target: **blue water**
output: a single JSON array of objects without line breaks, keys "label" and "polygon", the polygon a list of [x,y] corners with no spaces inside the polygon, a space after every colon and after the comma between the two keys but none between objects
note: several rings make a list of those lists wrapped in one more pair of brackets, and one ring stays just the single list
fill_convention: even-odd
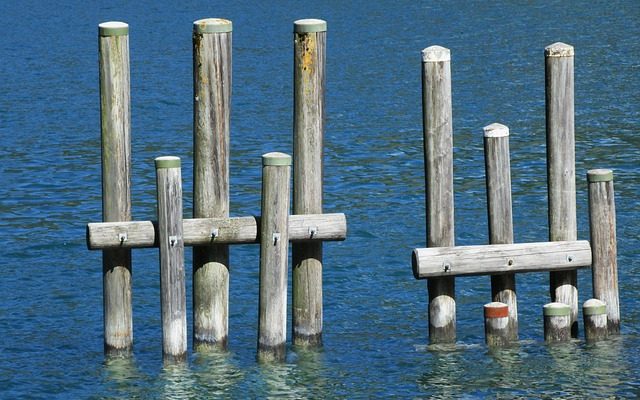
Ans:
[{"label": "blue water", "polygon": [[[403,1],[250,2],[52,1],[31,0],[0,3],[0,377],[0,398],[356,398],[360,397],[465,398],[640,397],[640,321],[638,291],[640,284],[640,174],[640,1],[433,2]],[[188,366],[163,368],[161,349],[158,258],[155,248],[133,251],[134,358],[108,361],[103,358],[101,253],[86,250],[84,224],[101,220],[97,24],[112,19],[130,23],[133,159],[133,215],[136,220],[155,219],[154,157],[173,154],[183,159],[185,216],[191,216],[192,115],[191,22],[204,17],[224,17],[234,21],[231,187],[231,215],[259,214],[260,156],[269,151],[292,151],[292,21],[312,17],[328,20],[327,79],[327,129],[325,141],[325,212],[346,212],[349,226],[348,240],[325,245],[324,298],[325,312],[324,350],[305,353],[290,347],[285,364],[267,366],[256,364],[258,253],[256,246],[235,246],[231,253],[230,344],[228,355],[190,354]],[[481,127],[497,121],[511,127],[515,241],[547,241],[543,47],[559,40],[575,45],[578,237],[589,239],[585,174],[591,168],[612,168],[615,174],[622,328],[620,337],[592,346],[579,340],[563,346],[546,346],[542,340],[541,306],[548,301],[548,273],[518,275],[521,343],[515,348],[492,352],[484,345],[481,308],[490,298],[489,277],[457,279],[458,343],[450,348],[427,348],[426,282],[413,280],[410,264],[411,249],[425,245],[425,232],[420,79],[420,50],[435,43],[452,49],[457,245],[488,243]],[[580,303],[592,296],[590,271],[579,272]]]}]

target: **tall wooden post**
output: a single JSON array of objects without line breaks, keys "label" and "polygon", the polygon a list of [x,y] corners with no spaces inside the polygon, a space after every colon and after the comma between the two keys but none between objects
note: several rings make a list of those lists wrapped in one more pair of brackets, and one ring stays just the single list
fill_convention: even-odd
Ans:
[{"label": "tall wooden post", "polygon": [[287,297],[288,226],[291,156],[275,152],[263,155],[262,160],[263,165],[262,174],[262,207],[260,235],[260,260],[259,317],[258,356],[259,361],[285,360]]},{"label": "tall wooden post", "polygon": [[[427,223],[427,246],[432,247],[454,246],[453,144],[450,55],[450,50],[439,46],[432,46],[422,50],[423,121]],[[456,328],[455,280],[451,277],[428,279],[429,305],[429,335],[431,343],[448,343],[455,342]]]},{"label": "tall wooden post", "polygon": [[607,325],[609,334],[618,334],[620,330],[620,316],[618,286],[616,225],[615,201],[613,181],[613,171],[606,169],[588,170],[589,194],[590,237],[592,252],[592,268],[594,297],[606,302],[607,318]]},{"label": "tall wooden post", "polygon": [[[131,163],[131,145],[129,45],[128,35],[129,29],[127,23],[111,21],[99,24],[99,69],[101,116],[102,164],[102,198],[103,222],[131,221],[130,179]],[[131,352],[133,343],[131,276],[131,251],[127,249],[117,249],[103,250],[103,294],[104,328],[104,350],[107,355],[127,354]],[[121,236],[120,241],[125,242],[127,237]]]},{"label": "tall wooden post", "polygon": [[186,301],[184,258],[183,222],[182,213],[182,191],[180,161],[179,157],[157,157],[155,161],[157,180],[158,224],[158,241],[160,253],[160,274],[163,352],[164,359],[169,362],[186,360],[187,348]]},{"label": "tall wooden post", "polygon": [[[546,119],[548,192],[549,202],[549,237],[551,241],[567,241],[576,240],[577,236],[575,169],[574,103],[574,47],[563,43],[555,43],[545,48],[545,73]],[[578,312],[577,271],[550,272],[550,292],[552,301],[567,304],[571,309],[571,330],[573,338],[578,336]]]},{"label": "tall wooden post", "polygon": [[[325,106],[325,84],[326,22],[318,19],[306,19],[294,21],[294,179],[293,214],[319,214],[323,212],[322,202],[323,198],[323,145]],[[322,242],[294,243],[292,249],[293,270],[292,275],[292,306],[293,344],[305,346],[322,346],[323,310],[322,283]]]},{"label": "tall wooden post", "polygon": [[[194,22],[193,33],[194,127],[194,183],[193,218],[229,217],[229,165],[230,119],[232,68],[232,22],[224,19],[202,19]],[[216,234],[212,232],[210,245],[194,247],[193,258],[193,326],[194,348],[200,350],[210,347],[226,348],[228,336],[229,251],[228,245],[215,244]]]},{"label": "tall wooden post", "polygon": [[[503,125],[495,123],[484,128],[484,143],[487,197],[490,244],[512,244],[514,240],[513,235],[513,226],[509,146],[509,128]],[[507,341],[515,341],[518,337],[518,320],[515,281],[515,273],[491,275],[492,301],[507,304],[509,313],[508,322],[504,335]]]}]

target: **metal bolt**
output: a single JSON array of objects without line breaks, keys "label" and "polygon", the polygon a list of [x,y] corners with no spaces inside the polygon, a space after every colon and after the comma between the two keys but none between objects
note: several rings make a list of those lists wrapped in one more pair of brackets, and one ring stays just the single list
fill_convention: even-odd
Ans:
[{"label": "metal bolt", "polygon": [[212,240],[216,239],[219,235],[219,228],[213,228],[211,232],[211,238]]},{"label": "metal bolt", "polygon": [[177,236],[170,236],[169,238],[170,246],[173,247],[175,246],[178,240]]},{"label": "metal bolt", "polygon": [[122,244],[128,240],[127,233],[119,233],[118,236],[119,242]]},{"label": "metal bolt", "polygon": [[512,259],[508,259],[507,264],[508,266],[512,266],[514,264],[514,260]]},{"label": "metal bolt", "polygon": [[273,244],[276,245],[277,245],[277,244],[280,239],[280,233],[273,233],[273,237],[272,235],[273,240]]},{"label": "metal bolt", "polygon": [[308,231],[310,239],[311,238],[313,238],[315,234],[316,235],[318,231],[318,227],[316,226],[312,226],[314,227],[309,227]]},{"label": "metal bolt", "polygon": [[445,263],[443,264],[444,270],[444,272],[449,272],[451,268],[451,265],[449,263]]},{"label": "metal bolt", "polygon": [[568,255],[567,257],[567,261],[570,262],[572,262],[574,258],[573,255]]}]

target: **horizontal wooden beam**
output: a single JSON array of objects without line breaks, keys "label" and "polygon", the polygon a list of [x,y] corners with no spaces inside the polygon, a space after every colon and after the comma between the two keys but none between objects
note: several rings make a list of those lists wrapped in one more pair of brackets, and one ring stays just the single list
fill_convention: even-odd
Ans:
[{"label": "horizontal wooden beam", "polygon": [[592,261],[589,241],[559,241],[551,242],[488,245],[422,248],[414,249],[412,256],[412,265],[414,277],[418,279],[447,276],[478,275],[488,275],[504,273],[513,273],[566,270],[590,266]]},{"label": "horizontal wooden beam", "polygon": [[[260,217],[249,217],[183,219],[183,238],[185,246],[204,246],[212,244],[229,244],[258,243],[259,235]],[[134,221],[127,222],[88,223],[86,231],[87,245],[90,250],[96,250],[112,248],[142,248],[157,247],[157,240],[158,236],[157,225],[156,221]],[[346,239],[347,227],[345,214],[339,213],[332,214],[321,214],[289,215],[289,241],[338,241]]]}]

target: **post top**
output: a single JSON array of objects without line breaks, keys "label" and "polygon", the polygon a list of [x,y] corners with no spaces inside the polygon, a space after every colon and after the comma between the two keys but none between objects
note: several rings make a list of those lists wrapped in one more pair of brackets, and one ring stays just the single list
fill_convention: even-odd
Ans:
[{"label": "post top", "polygon": [[442,62],[451,60],[450,50],[444,47],[435,45],[425,48],[422,52],[422,58],[423,62]]},{"label": "post top", "polygon": [[583,313],[585,316],[592,315],[601,315],[606,314],[606,303],[598,299],[588,299],[583,305]]},{"label": "post top", "polygon": [[561,42],[557,42],[545,47],[545,57],[574,57],[574,47],[570,45]]},{"label": "post top", "polygon": [[294,21],[294,33],[304,33],[323,32],[327,32],[327,25],[326,21],[319,19],[302,19]]},{"label": "post top", "polygon": [[284,153],[278,152],[271,152],[263,155],[262,160],[263,166],[290,166],[292,163],[292,159],[290,155]]},{"label": "post top", "polygon": [[587,178],[589,183],[596,182],[607,182],[613,180],[613,171],[610,169],[592,169],[587,172]]},{"label": "post top", "polygon": [[567,304],[556,302],[551,303],[543,305],[543,312],[544,316],[566,316],[570,315],[571,307]]},{"label": "post top", "polygon": [[507,126],[497,123],[493,123],[483,128],[484,132],[484,137],[490,138],[501,137],[509,137],[509,130]]},{"label": "post top", "polygon": [[221,33],[232,32],[232,21],[226,19],[218,18],[204,18],[206,19],[195,20],[193,28],[194,32],[203,34],[204,33]]},{"label": "post top", "polygon": [[181,164],[181,161],[179,157],[171,156],[161,156],[163,157],[158,157],[155,159],[155,163],[156,169],[169,168],[180,168]]},{"label": "post top", "polygon": [[118,21],[110,21],[104,22],[99,24],[99,36],[105,37],[114,36],[124,36],[129,34],[129,25],[126,23]]}]

